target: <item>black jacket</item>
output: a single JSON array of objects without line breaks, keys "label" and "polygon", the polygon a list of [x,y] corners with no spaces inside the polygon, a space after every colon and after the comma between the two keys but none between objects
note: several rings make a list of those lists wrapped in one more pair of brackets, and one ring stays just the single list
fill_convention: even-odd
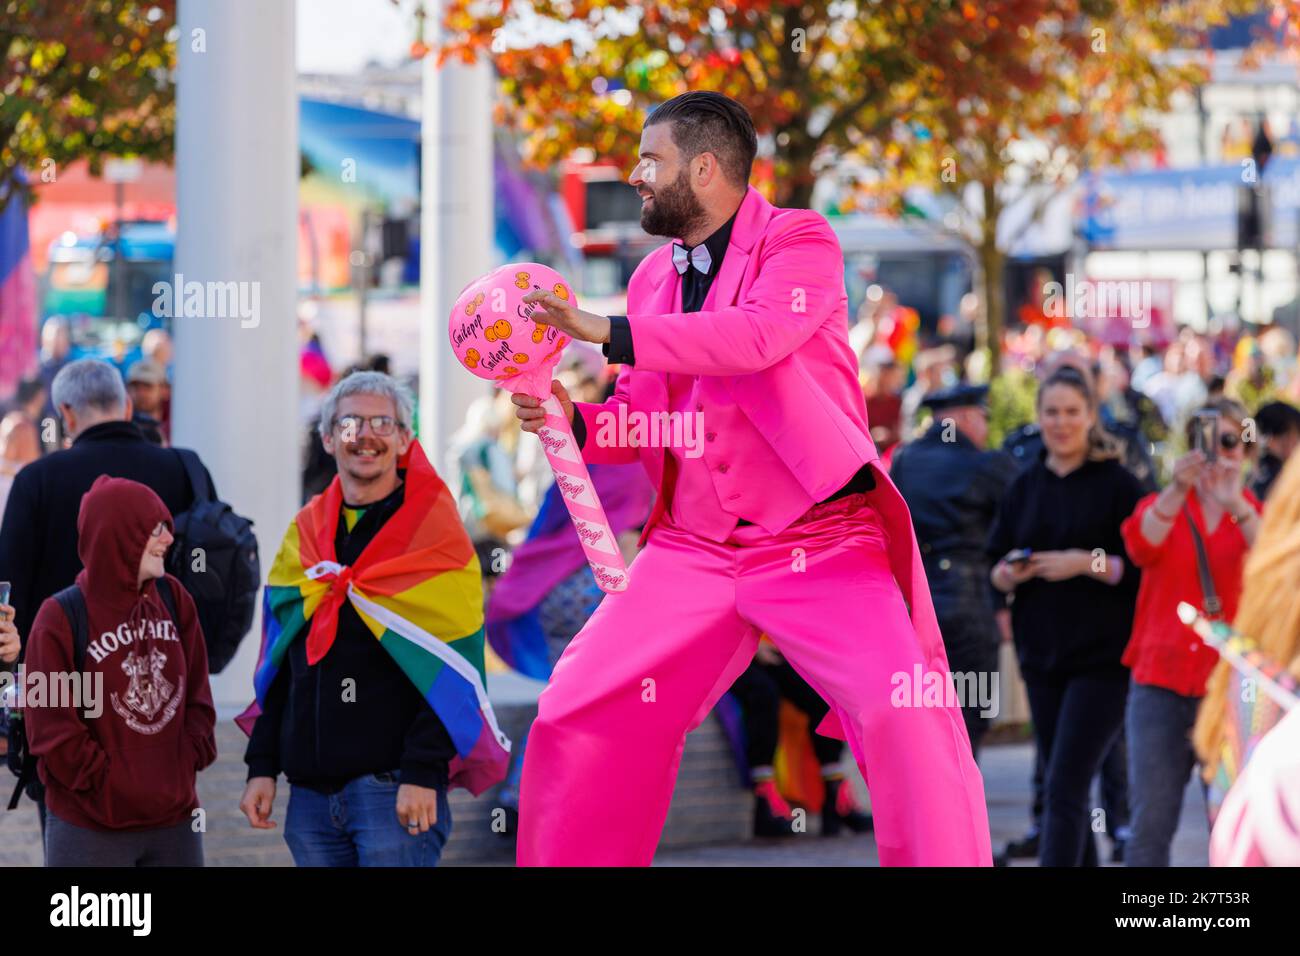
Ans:
[{"label": "black jacket", "polygon": [[941,632],[950,655],[977,645],[986,649],[999,641],[993,615],[994,603],[985,544],[1001,499],[1019,469],[1013,458],[1003,452],[981,450],[955,429],[947,429],[943,421],[936,421],[923,436],[895,451],[890,475],[910,509]]},{"label": "black jacket", "polygon": [[1084,575],[1053,583],[1036,577],[1015,588],[1012,601],[1012,623],[1021,671],[1028,677],[1061,676],[1099,672],[1124,673],[1121,657],[1131,635],[1140,571],[1127,556],[1120,528],[1145,493],[1136,478],[1118,461],[1088,461],[1062,478],[1045,465],[1045,451],[1014,479],[1003,499],[988,540],[987,553],[992,562],[1014,549],[1027,548],[1037,552],[1075,549],[1100,550],[1123,559],[1123,578],[1114,586]]},{"label": "black jacket", "polygon": [[[447,731],[423,696],[358,616],[351,603],[345,600],[339,612],[336,636],[327,654],[314,665],[307,665],[305,636],[293,643],[269,691],[245,752],[250,777],[286,775],[291,784],[329,793],[341,790],[349,781],[363,775],[400,771],[402,782],[442,790],[447,786],[450,761],[457,753]],[[352,566],[373,537],[403,502],[403,485],[389,496],[369,506],[349,534],[341,516],[335,542],[338,563]]]},{"label": "black jacket", "polygon": [[25,642],[42,601],[73,583],[82,566],[78,553],[77,519],[82,497],[101,474],[141,482],[158,494],[173,516],[190,508],[194,497],[178,453],[149,443],[135,424],[125,421],[110,421],[87,428],[70,447],[29,463],[16,475],[0,527],[0,580],[11,581],[16,626]]}]

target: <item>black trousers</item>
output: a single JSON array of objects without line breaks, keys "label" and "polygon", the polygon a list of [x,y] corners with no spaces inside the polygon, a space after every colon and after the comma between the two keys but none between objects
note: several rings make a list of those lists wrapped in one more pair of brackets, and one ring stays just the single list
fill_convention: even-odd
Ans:
[{"label": "black trousers", "polygon": [[[1098,779],[1100,804],[1105,814],[1106,832],[1113,840],[1117,831],[1130,825],[1131,815],[1129,796],[1128,750],[1125,729],[1121,726],[1120,732],[1104,757]],[[1032,813],[1034,829],[1041,830],[1044,801],[1043,794],[1044,772],[1044,761],[1042,752],[1036,746],[1034,771],[1032,779],[1033,795]]]},{"label": "black trousers", "polygon": [[1039,859],[1042,866],[1071,866],[1096,865],[1096,849],[1089,793],[1091,783],[1122,727],[1128,682],[1126,670],[1072,675],[1025,675],[1026,683],[1039,751],[1044,758],[1044,807]]},{"label": "black trousers", "polygon": [[[779,736],[779,707],[782,697],[788,700],[808,716],[811,728],[815,728],[829,711],[829,707],[815,691],[804,681],[790,664],[766,665],[754,660],[730,689],[742,706],[747,738],[747,758],[751,767],[768,766],[773,763]],[[812,733],[813,749],[820,764],[824,765],[838,762],[842,754],[844,742]]]}]

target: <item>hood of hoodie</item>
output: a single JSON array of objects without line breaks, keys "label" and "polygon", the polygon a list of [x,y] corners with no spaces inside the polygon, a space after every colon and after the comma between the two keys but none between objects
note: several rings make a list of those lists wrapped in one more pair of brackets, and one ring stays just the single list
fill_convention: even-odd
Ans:
[{"label": "hood of hoodie", "polygon": [[138,582],[141,559],[153,531],[160,522],[172,529],[172,518],[166,506],[154,491],[143,484],[126,479],[100,476],[82,498],[78,518],[78,553],[85,569],[76,578],[89,604],[117,610],[130,608],[155,589],[148,581],[143,594]]}]

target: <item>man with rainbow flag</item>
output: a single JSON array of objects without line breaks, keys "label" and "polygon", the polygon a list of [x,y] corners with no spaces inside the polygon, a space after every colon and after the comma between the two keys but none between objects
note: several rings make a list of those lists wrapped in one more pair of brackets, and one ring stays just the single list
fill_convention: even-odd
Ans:
[{"label": "man with rainbow flag", "polygon": [[449,492],[412,436],[412,400],[404,388],[382,372],[357,372],[337,383],[322,404],[319,430],[325,448],[337,461],[338,477],[299,512],[284,537],[265,589],[261,655],[255,676],[256,701],[239,721],[251,738],[245,756],[250,775],[240,807],[254,828],[269,829],[278,774],[284,773],[291,786],[284,837],[299,866],[435,866],[451,830],[448,787],[464,786],[476,795],[503,779],[511,744],[498,727],[485,691],[483,608],[479,562]]}]

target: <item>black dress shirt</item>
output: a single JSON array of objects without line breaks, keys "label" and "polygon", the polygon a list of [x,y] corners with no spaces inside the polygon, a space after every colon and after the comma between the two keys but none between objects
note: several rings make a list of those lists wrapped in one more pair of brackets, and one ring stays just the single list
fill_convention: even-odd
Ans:
[{"label": "black dress shirt", "polygon": [[1121,657],[1131,634],[1140,572],[1127,555],[1119,528],[1145,493],[1136,478],[1118,461],[1088,461],[1062,477],[1046,468],[1044,452],[1014,479],[1003,498],[985,550],[991,564],[1013,549],[1028,548],[1036,552],[1074,549],[1101,550],[1124,560],[1121,582],[1112,586],[1085,574],[1055,582],[1036,577],[1016,587],[1012,604],[1012,624],[1021,670],[1029,677],[1059,676],[1091,672],[1123,672]]}]

